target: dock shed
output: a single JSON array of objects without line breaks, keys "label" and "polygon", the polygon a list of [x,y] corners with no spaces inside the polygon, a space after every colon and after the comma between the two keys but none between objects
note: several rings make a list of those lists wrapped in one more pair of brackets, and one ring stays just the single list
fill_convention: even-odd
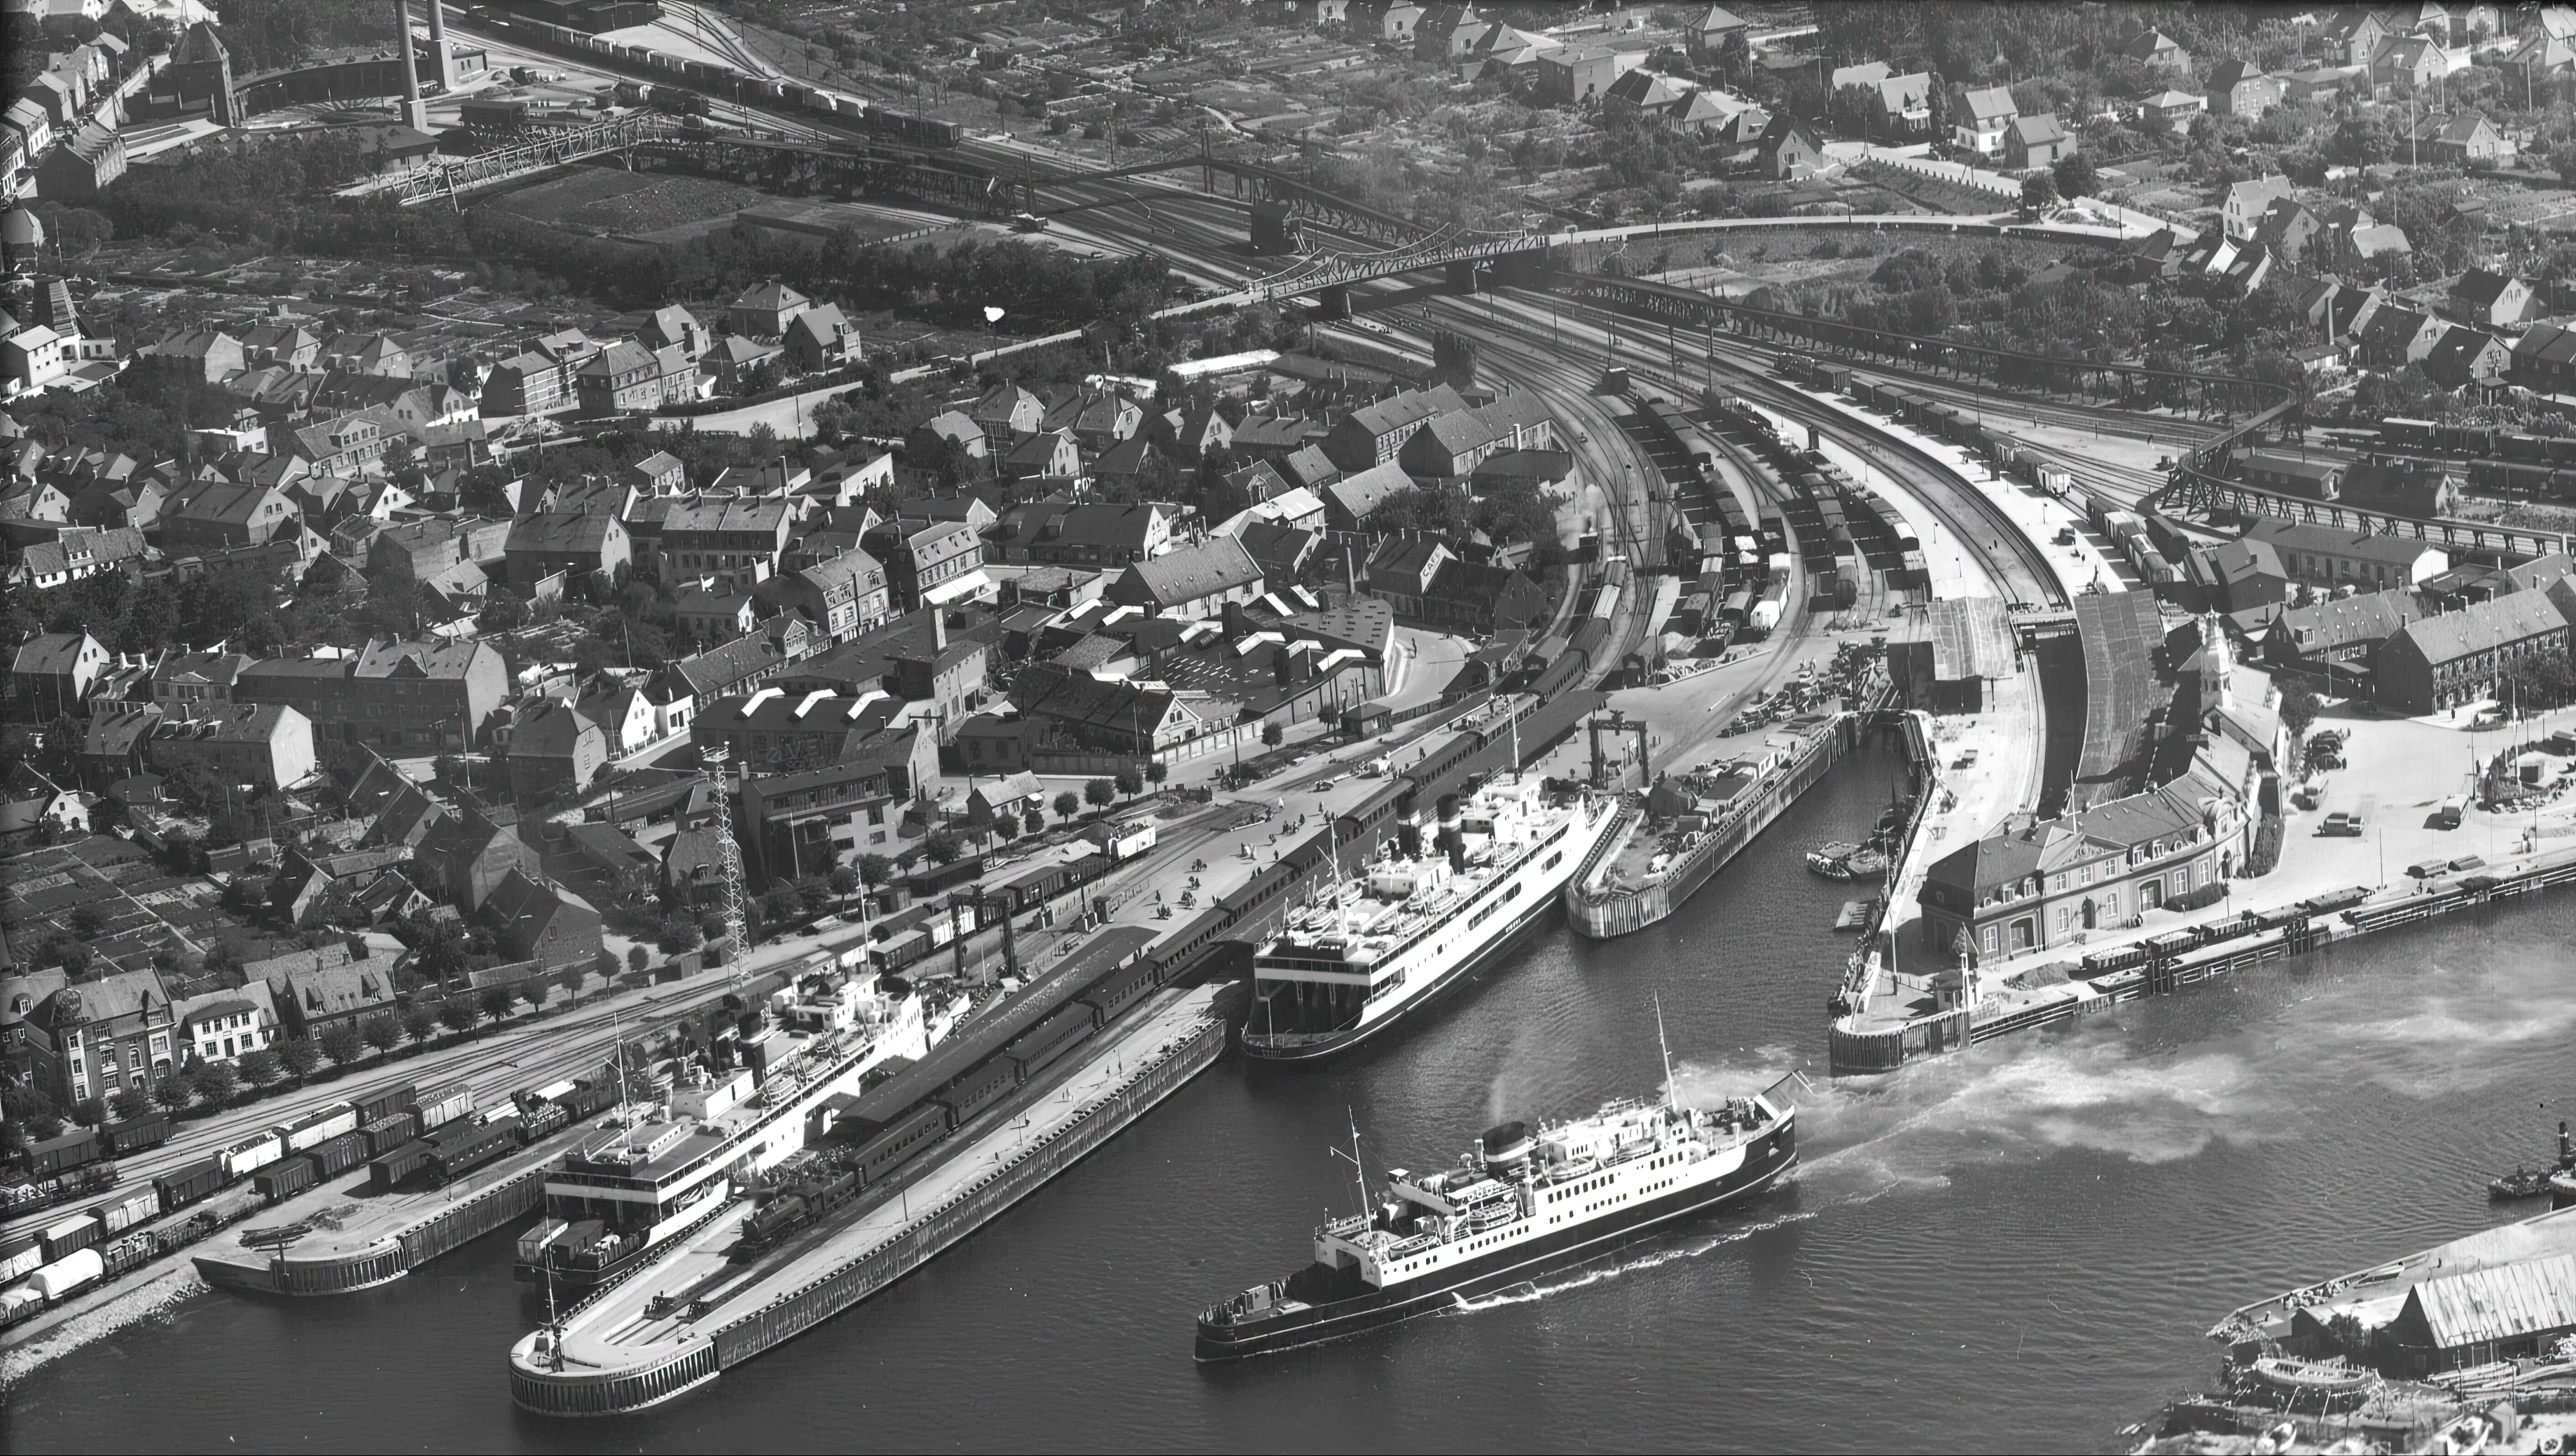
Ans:
[{"label": "dock shed", "polygon": [[2385,1331],[2395,1373],[2418,1376],[2541,1354],[2561,1335],[2576,1333],[2576,1255],[2562,1255],[2477,1269],[2416,1284]]},{"label": "dock shed", "polygon": [[1986,704],[1992,684],[2015,674],[2015,653],[2003,602],[1990,597],[1933,600],[1922,615],[1911,617],[1900,633],[1892,634],[1887,649],[1891,678],[1910,707],[1938,712],[1980,712]]}]

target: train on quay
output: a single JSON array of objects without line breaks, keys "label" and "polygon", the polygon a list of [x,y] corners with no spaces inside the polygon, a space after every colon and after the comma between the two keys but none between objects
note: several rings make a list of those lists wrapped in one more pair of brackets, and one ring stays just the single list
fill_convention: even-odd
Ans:
[{"label": "train on quay", "polygon": [[[535,1136],[562,1124],[586,1094],[567,1082],[543,1095],[520,1093],[510,1117],[489,1122],[475,1118],[473,1093],[460,1082],[423,1090],[408,1082],[355,1100],[331,1104],[233,1142],[212,1155],[154,1178],[148,1185],[125,1190],[114,1158],[166,1144],[172,1131],[168,1117],[160,1114],[64,1135],[27,1147],[12,1166],[8,1212],[20,1214],[112,1189],[104,1199],[47,1223],[37,1231],[0,1242],[0,1325],[14,1323],[212,1232],[219,1225],[367,1162],[372,1180],[387,1164],[399,1164],[403,1177],[442,1183]],[[136,1230],[140,1226],[205,1205],[230,1191],[244,1194],[222,1219],[188,1221],[173,1229]]]},{"label": "train on quay", "polygon": [[609,40],[588,32],[491,9],[471,11],[472,22],[519,42],[649,80],[655,87],[648,97],[654,105],[677,113],[703,115],[710,97],[797,116],[811,125],[897,147],[941,151],[957,149],[967,134],[961,123],[909,114],[873,105],[864,99],[799,82],[749,75],[726,66],[670,55],[642,45]]}]

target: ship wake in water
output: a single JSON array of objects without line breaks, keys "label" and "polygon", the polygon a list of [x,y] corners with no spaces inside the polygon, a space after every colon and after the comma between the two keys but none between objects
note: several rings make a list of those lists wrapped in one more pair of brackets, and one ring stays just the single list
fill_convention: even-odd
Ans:
[{"label": "ship wake in water", "polygon": [[1590,1264],[1559,1280],[1533,1281],[1481,1298],[1458,1297],[1455,1314],[1477,1313],[1516,1304],[1523,1304],[1601,1284],[1627,1274],[1643,1272],[1681,1260],[1692,1259],[1819,1216],[1820,1210],[1800,1210],[1710,1235],[1682,1239],[1616,1261]]}]

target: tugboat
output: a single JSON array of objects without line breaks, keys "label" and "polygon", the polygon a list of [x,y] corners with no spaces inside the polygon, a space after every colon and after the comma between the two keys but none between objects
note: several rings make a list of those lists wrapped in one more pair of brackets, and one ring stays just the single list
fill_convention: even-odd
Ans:
[{"label": "tugboat", "polygon": [[2553,1169],[2533,1170],[2519,1166],[2510,1173],[2489,1180],[2488,1187],[2491,1199],[2498,1201],[2515,1201],[2546,1196],[2556,1197],[2561,1189],[2576,1195],[2576,1136],[2571,1136],[2569,1123],[2562,1118],[2558,1127],[2559,1148],[2557,1161]]},{"label": "tugboat", "polygon": [[1806,866],[1811,872],[1835,881],[1848,881],[1855,877],[1850,862],[1852,857],[1861,852],[1861,845],[1834,840],[1809,851],[1806,856]]},{"label": "tugboat", "polygon": [[1640,1234],[1773,1184],[1795,1164],[1794,1110],[1778,1084],[1760,1094],[1701,1109],[1676,1102],[1669,1073],[1660,1101],[1613,1101],[1592,1116],[1563,1122],[1506,1122],[1488,1130],[1451,1170],[1419,1175],[1389,1168],[1384,1191],[1372,1200],[1360,1173],[1357,1127],[1348,1157],[1354,1164],[1364,1211],[1331,1220],[1314,1231],[1313,1262],[1289,1276],[1229,1297],[1199,1315],[1195,1353],[1200,1362],[1224,1362],[1322,1343],[1412,1318],[1459,1308],[1468,1300],[1523,1286],[1545,1273],[1593,1258]]}]

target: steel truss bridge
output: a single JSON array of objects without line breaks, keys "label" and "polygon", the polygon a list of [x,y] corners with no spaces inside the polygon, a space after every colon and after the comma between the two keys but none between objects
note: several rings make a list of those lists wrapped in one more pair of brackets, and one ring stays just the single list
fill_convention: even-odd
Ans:
[{"label": "steel truss bridge", "polygon": [[531,177],[567,164],[611,155],[701,172],[754,183],[787,195],[876,193],[915,198],[969,215],[1004,216],[1027,209],[1037,194],[1029,182],[978,171],[928,165],[915,153],[769,139],[734,131],[688,128],[661,114],[648,112],[572,126],[482,136],[488,147],[469,157],[438,160],[426,167],[370,179],[341,190],[342,197],[388,197],[405,207],[463,195]]},{"label": "steel truss bridge", "polygon": [[670,118],[655,113],[638,113],[612,119],[492,137],[493,145],[469,157],[435,160],[425,167],[371,178],[341,190],[340,196],[361,198],[390,196],[399,205],[408,207],[480,189],[581,160],[624,151],[640,143],[679,130]]}]

